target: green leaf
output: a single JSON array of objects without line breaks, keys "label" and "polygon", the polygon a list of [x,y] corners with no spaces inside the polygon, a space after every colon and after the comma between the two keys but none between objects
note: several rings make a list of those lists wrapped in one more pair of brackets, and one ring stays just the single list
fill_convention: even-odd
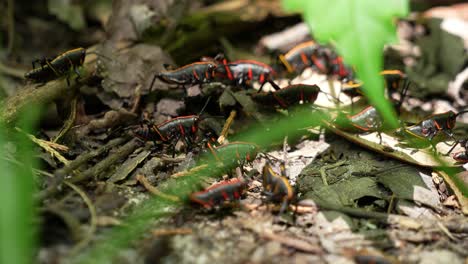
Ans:
[{"label": "green leaf", "polygon": [[354,178],[347,180],[331,185],[323,186],[317,189],[307,193],[305,196],[307,198],[318,199],[333,205],[340,206],[350,206],[354,204],[354,201],[359,199],[365,196],[369,196],[378,198],[382,198],[384,196],[378,186],[376,181],[372,178],[368,177],[364,177],[362,178]]},{"label": "green leaf", "polygon": [[83,8],[77,4],[73,4],[73,1],[69,0],[48,0],[48,9],[50,13],[56,16],[60,20],[64,22],[69,25],[72,29],[77,30],[82,30],[85,26],[85,22]]},{"label": "green leaf", "polygon": [[317,39],[321,42],[333,42],[340,54],[342,54],[346,62],[356,67],[358,76],[365,83],[364,91],[372,104],[376,106],[379,111],[391,127],[397,127],[398,122],[395,116],[395,112],[384,96],[383,90],[383,79],[379,74],[383,66],[383,45],[395,40],[395,33],[394,16],[405,16],[408,12],[408,0],[381,1],[365,0],[317,0],[313,1],[303,0],[283,0],[284,6],[287,10],[303,12],[303,16]]}]

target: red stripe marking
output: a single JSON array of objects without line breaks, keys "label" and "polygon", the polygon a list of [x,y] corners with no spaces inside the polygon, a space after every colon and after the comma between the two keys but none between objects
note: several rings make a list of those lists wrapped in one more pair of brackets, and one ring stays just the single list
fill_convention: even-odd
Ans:
[{"label": "red stripe marking", "polygon": [[309,65],[308,64],[307,56],[303,53],[300,53],[300,56],[302,61],[305,65]]},{"label": "red stripe marking", "polygon": [[265,77],[263,73],[261,74],[260,75],[259,82],[263,84],[265,80]]},{"label": "red stripe marking", "polygon": [[162,141],[166,141],[169,139],[163,135],[159,129],[158,126],[154,127],[153,129],[160,137]]},{"label": "red stripe marking", "polygon": [[194,77],[197,79],[195,80],[199,80],[199,77],[195,69],[192,70]]},{"label": "red stripe marking", "polygon": [[222,191],[221,193],[224,199],[224,200],[228,200],[229,199],[229,195],[225,192],[227,191]]},{"label": "red stripe marking", "polygon": [[248,71],[248,76],[249,80],[252,80],[253,78],[252,68],[249,68]]},{"label": "red stripe marking", "polygon": [[273,94],[273,95],[276,100],[283,108],[287,108],[288,105],[281,99],[283,98],[281,98],[274,93]]},{"label": "red stripe marking", "polygon": [[312,55],[311,58],[315,66],[316,65],[322,73],[326,72],[326,69],[324,65],[320,62],[321,61],[317,59],[315,55]]},{"label": "red stripe marking", "polygon": [[357,128],[363,131],[368,131],[371,129],[368,127],[363,127],[357,124],[351,122],[352,125]]},{"label": "red stripe marking", "polygon": [[229,81],[230,80],[233,80],[234,78],[232,73],[227,63],[227,60],[225,59],[224,58],[223,63],[225,67],[226,72],[228,76]]},{"label": "red stripe marking", "polygon": [[179,125],[179,129],[182,136],[185,136],[185,131],[184,127],[180,124]]}]

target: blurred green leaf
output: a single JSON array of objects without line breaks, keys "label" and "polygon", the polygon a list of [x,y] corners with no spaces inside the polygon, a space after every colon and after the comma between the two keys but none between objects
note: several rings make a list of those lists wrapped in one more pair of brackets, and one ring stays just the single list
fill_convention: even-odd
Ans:
[{"label": "blurred green leaf", "polygon": [[[9,134],[10,138],[7,138],[5,128],[0,125],[0,146],[5,147],[8,141],[14,151],[13,155],[15,162],[7,161],[7,157],[6,153],[2,153],[2,158],[0,158],[0,169],[2,173],[0,188],[0,201],[2,201],[0,208],[0,263],[31,263],[35,254],[35,245],[36,229],[34,223],[36,222],[33,198],[34,188],[34,183],[32,169],[35,162],[31,142],[24,136],[18,132]],[[24,114],[20,122],[20,127],[25,131],[31,131],[32,124],[35,124],[37,115],[32,111],[28,111],[28,113]],[[29,109],[36,109],[32,107]]]},{"label": "blurred green leaf", "polygon": [[394,16],[405,16],[408,12],[408,0],[383,1],[363,0],[329,0],[325,1],[291,0],[283,0],[286,10],[303,12],[303,18],[309,25],[316,38],[321,42],[333,42],[347,63],[354,65],[361,80],[365,83],[364,90],[370,101],[379,111],[392,127],[396,127],[398,123],[394,111],[389,102],[385,99],[383,91],[383,79],[379,74],[383,66],[383,48],[384,44],[395,41],[395,31]]},{"label": "blurred green leaf", "polygon": [[70,0],[48,0],[48,9],[50,13],[56,16],[60,20],[64,22],[69,25],[72,29],[77,30],[82,30],[85,26],[85,22],[83,9],[80,5],[75,4]]}]

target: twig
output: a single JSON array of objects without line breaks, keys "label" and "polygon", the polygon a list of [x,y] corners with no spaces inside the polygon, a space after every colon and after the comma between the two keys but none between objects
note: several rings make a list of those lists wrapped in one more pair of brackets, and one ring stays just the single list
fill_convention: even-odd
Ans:
[{"label": "twig", "polygon": [[422,227],[422,225],[420,221],[405,216],[369,211],[359,208],[344,207],[331,204],[318,200],[313,201],[320,207],[318,208],[336,211],[347,214],[351,216],[363,218],[368,218],[377,220],[383,223],[390,224],[395,224],[402,225],[408,228],[413,229],[418,229]]},{"label": "twig", "polygon": [[[111,149],[127,140],[126,138],[119,138],[109,141],[107,144],[100,148],[83,154],[79,156],[74,160],[72,161],[65,167],[56,171],[55,174],[56,176],[52,182],[47,188],[42,191],[37,195],[37,199],[41,200],[53,194],[58,191],[60,185],[64,180],[65,176],[69,175],[73,171],[79,167],[84,164],[89,160],[101,154],[110,150]],[[72,181],[75,183],[78,181]]]},{"label": "twig", "polygon": [[77,186],[69,182],[65,181],[64,183],[78,193],[86,204],[89,210],[90,214],[90,225],[89,230],[85,237],[70,250],[70,255],[74,255],[80,251],[82,249],[91,241],[96,230],[97,222],[97,215],[95,206],[85,192],[83,191]]},{"label": "twig", "polygon": [[173,229],[156,229],[151,231],[152,235],[155,236],[163,236],[180,235],[186,235],[191,234],[193,233],[192,229],[188,228],[177,228]]},{"label": "twig", "polygon": [[[330,93],[333,98],[337,98],[337,97],[334,85],[333,79],[328,79],[329,86],[330,90]],[[337,103],[334,99],[335,103],[335,107],[337,104]]]},{"label": "twig", "polygon": [[179,197],[171,195],[166,194],[160,191],[155,187],[150,184],[145,176],[141,174],[138,174],[136,177],[137,181],[138,181],[150,192],[155,195],[168,200],[176,202],[180,202],[181,201]]},{"label": "twig", "polygon": [[141,97],[141,91],[142,85],[140,84],[138,84],[135,89],[135,98],[133,102],[132,108],[131,108],[130,112],[136,114],[140,105]]},{"label": "twig", "polygon": [[217,140],[218,143],[223,144],[227,135],[229,131],[229,129],[233,122],[236,115],[236,111],[234,110],[232,110],[224,125],[220,135],[218,139]]},{"label": "twig", "polygon": [[71,172],[87,162],[92,159],[100,155],[105,152],[107,152],[117,146],[121,144],[127,140],[127,138],[117,138],[110,141],[105,145],[101,147],[98,149],[83,153],[74,160],[70,162],[67,166],[61,169],[57,170],[55,174],[58,176],[64,177],[66,175],[71,173]]},{"label": "twig", "polygon": [[178,163],[184,161],[186,159],[186,155],[182,155],[175,157],[170,156],[165,154],[164,154],[162,155],[161,155],[160,159],[165,162],[170,163]]},{"label": "twig", "polygon": [[[33,106],[46,105],[78,88],[79,85],[74,78],[70,78],[70,86],[67,85],[66,77],[49,82],[39,87],[39,84],[31,84],[18,91],[18,93],[13,96],[7,98],[0,107],[0,122],[3,122],[8,125],[14,123],[19,114],[25,109]],[[90,75],[90,73],[81,74],[85,81]]]},{"label": "twig", "polygon": [[28,137],[31,141],[35,143],[42,148],[51,155],[51,156],[56,158],[66,166],[69,162],[66,158],[61,155],[56,149],[64,151],[68,151],[68,147],[63,145],[48,141],[36,138],[36,137],[23,131],[19,128],[14,128],[18,131],[22,133]]},{"label": "twig", "polygon": [[172,175],[170,176],[174,178],[186,176],[191,174],[202,170],[208,167],[208,164],[203,164],[198,166],[197,166],[188,170],[179,172]]},{"label": "twig", "polygon": [[324,185],[328,185],[326,173],[326,170],[338,167],[342,165],[346,162],[346,160],[342,160],[333,164],[322,166],[319,171]]},{"label": "twig", "polygon": [[71,106],[70,114],[68,118],[60,131],[57,135],[53,140],[53,142],[58,142],[61,138],[64,135],[70,130],[73,125],[75,121],[76,116],[77,104],[78,98],[75,96],[72,101]]},{"label": "twig", "polygon": [[80,182],[87,179],[94,177],[98,178],[102,173],[110,167],[116,164],[121,160],[125,158],[133,152],[139,145],[138,141],[136,139],[132,139],[120,148],[115,152],[109,155],[94,166],[81,173],[76,176],[71,178],[69,181],[73,183]]},{"label": "twig", "polygon": [[448,228],[443,225],[440,221],[437,221],[437,226],[441,229],[443,233],[447,235],[447,237],[448,237],[453,241],[457,241],[457,240],[451,233],[448,229]]}]

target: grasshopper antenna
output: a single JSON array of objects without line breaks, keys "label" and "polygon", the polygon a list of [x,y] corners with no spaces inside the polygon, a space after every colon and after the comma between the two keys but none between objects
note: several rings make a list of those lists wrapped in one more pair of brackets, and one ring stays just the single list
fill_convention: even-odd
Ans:
[{"label": "grasshopper antenna", "polygon": [[200,116],[204,111],[208,105],[209,102],[211,98],[211,96],[209,97],[208,98],[205,103],[205,104],[201,110],[198,115]]}]

